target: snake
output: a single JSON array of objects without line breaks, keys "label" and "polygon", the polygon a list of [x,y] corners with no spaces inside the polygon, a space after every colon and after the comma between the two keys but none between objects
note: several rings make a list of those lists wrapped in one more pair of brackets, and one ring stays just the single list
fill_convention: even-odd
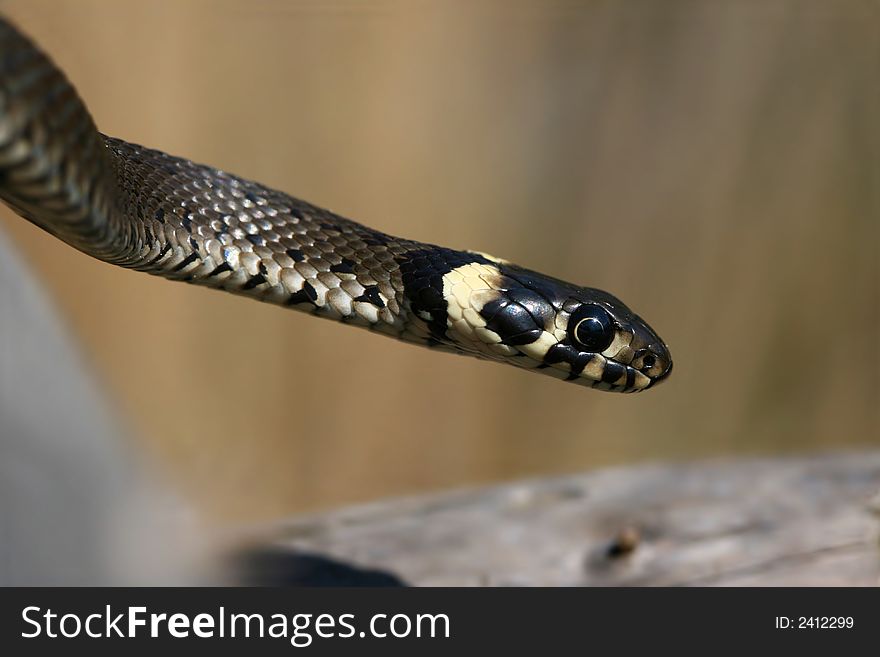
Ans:
[{"label": "snake", "polygon": [[114,265],[237,294],[345,323],[427,348],[511,365],[599,390],[629,393],[647,390],[668,377],[673,365],[669,349],[654,330],[616,297],[599,289],[572,284],[481,252],[455,249],[394,237],[243,177],[102,134],[76,90],[47,54],[4,17],[0,16],[0,198],[18,215],[85,254]]}]

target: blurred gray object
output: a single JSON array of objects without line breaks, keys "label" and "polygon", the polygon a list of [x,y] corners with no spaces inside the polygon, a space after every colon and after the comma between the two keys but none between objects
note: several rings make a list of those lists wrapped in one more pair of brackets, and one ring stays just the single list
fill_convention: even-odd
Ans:
[{"label": "blurred gray object", "polygon": [[0,231],[0,585],[82,585],[181,582],[180,531],[167,531],[185,522],[179,504],[150,481],[141,464],[132,455],[122,432],[42,289]]}]

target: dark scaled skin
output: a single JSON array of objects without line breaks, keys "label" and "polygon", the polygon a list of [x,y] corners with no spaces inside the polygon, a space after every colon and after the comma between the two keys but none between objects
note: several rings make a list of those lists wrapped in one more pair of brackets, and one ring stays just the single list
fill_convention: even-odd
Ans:
[{"label": "dark scaled skin", "polygon": [[516,365],[601,389],[629,392],[646,389],[669,374],[672,367],[668,349],[652,329],[616,298],[598,290],[571,285],[487,256],[393,237],[257,183],[206,166],[100,134],[76,92],[56,66],[13,26],[0,18],[0,197],[20,215],[85,253],[111,263],[176,280],[205,285],[352,324],[416,344]]}]

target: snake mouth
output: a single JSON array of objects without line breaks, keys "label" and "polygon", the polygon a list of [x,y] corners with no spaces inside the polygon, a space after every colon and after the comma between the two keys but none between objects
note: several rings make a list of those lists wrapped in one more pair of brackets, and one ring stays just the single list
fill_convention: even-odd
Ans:
[{"label": "snake mouth", "polygon": [[671,359],[666,358],[661,366],[653,363],[649,366],[641,364],[641,358],[636,362],[626,363],[597,354],[589,355],[589,360],[578,375],[573,375],[571,371],[558,365],[558,371],[568,371],[567,380],[599,390],[623,393],[634,393],[643,391],[653,387],[667,378],[672,370],[672,363]]},{"label": "snake mouth", "polygon": [[556,378],[599,390],[613,392],[628,393],[639,392],[647,389],[654,384],[654,379],[644,372],[631,365],[607,358],[599,354],[581,354],[576,365],[564,362],[551,365],[543,364],[544,371],[551,374]]},{"label": "snake mouth", "polygon": [[[672,362],[670,361],[663,371],[658,375],[651,376],[641,370],[637,369],[630,365],[623,365],[627,378],[623,384],[617,383],[609,383],[606,381],[590,381],[584,382],[596,389],[614,392],[629,393],[635,393],[644,391],[654,387],[666,379],[672,371]],[[628,384],[631,380],[632,384]]]},{"label": "snake mouth", "polygon": [[[593,388],[612,392],[629,393],[635,393],[646,390],[654,385],[655,380],[643,371],[636,368],[631,365],[618,363],[612,363],[623,369],[625,374],[618,378],[616,382],[609,382],[606,374],[601,381],[592,383]],[[613,372],[616,368],[611,368]]]}]

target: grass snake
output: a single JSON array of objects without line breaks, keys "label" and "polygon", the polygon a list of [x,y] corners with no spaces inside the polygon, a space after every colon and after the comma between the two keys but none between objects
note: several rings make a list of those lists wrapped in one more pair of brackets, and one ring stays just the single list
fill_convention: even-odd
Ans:
[{"label": "grass snake", "polygon": [[636,392],[649,388],[669,375],[673,364],[667,347],[650,326],[615,297],[603,291],[574,285],[481,253],[456,250],[387,235],[293,197],[223,171],[100,134],[77,92],[51,60],[5,19],[0,16],[0,196],[16,213],[81,251],[103,261],[173,279],[212,287],[347,323],[438,350],[506,363],[602,390]]}]

